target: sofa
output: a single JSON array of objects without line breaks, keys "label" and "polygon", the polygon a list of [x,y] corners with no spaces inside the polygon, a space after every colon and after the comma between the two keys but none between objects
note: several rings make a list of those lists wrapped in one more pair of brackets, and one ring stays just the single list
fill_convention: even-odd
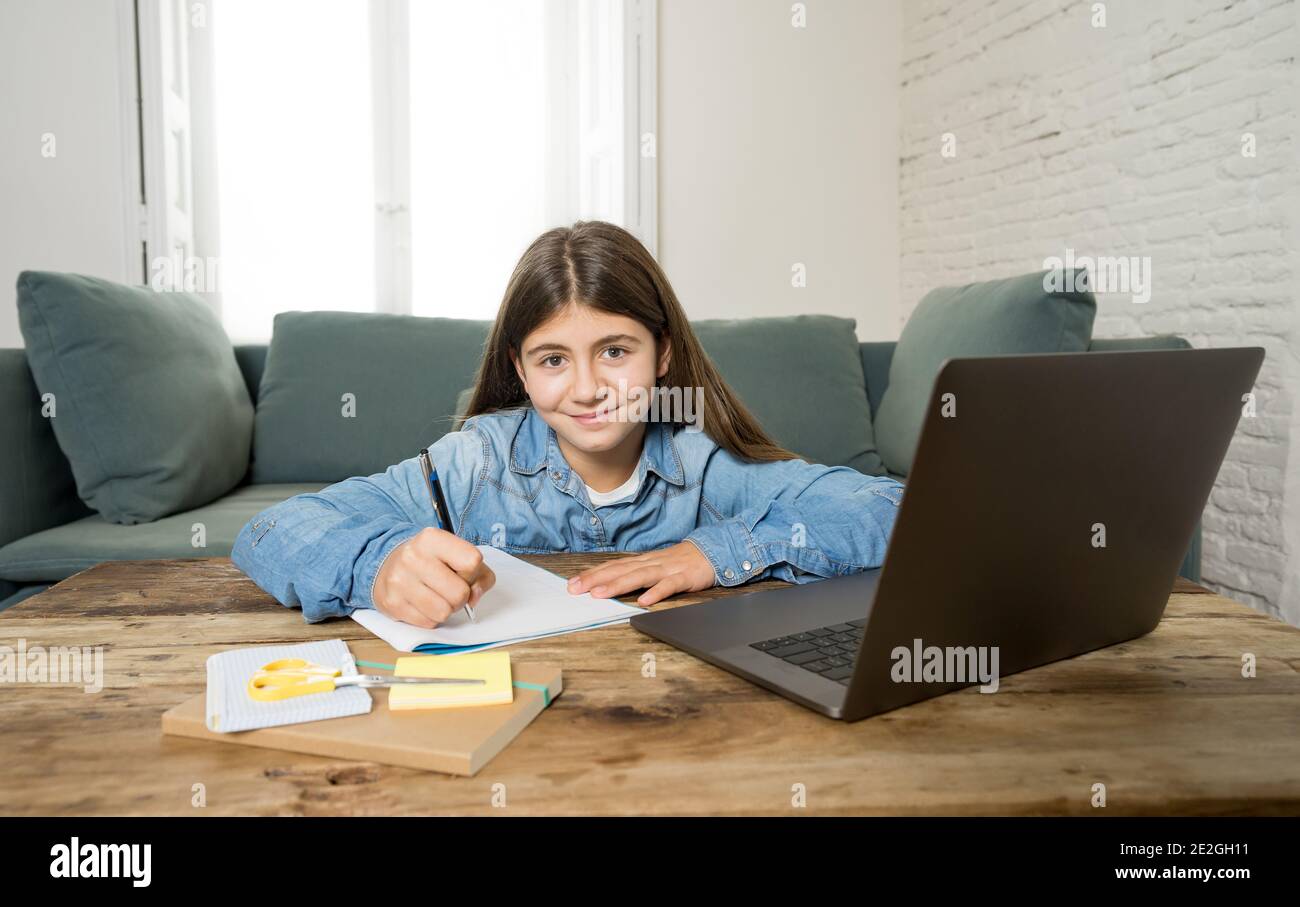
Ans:
[{"label": "sofa", "polygon": [[[316,491],[352,476],[381,472],[454,428],[491,322],[334,312],[290,312],[277,315],[272,343],[230,347],[253,414],[251,438],[236,439],[236,458],[248,443],[248,460],[239,459],[229,474],[243,477],[210,501],[151,519],[111,520],[84,501],[87,476],[75,473],[43,408],[45,396],[28,358],[49,355],[28,342],[28,349],[0,349],[0,424],[8,426],[0,454],[0,610],[102,561],[228,556],[239,530],[260,511],[294,495]],[[778,442],[811,460],[906,479],[905,460],[884,456],[892,438],[882,437],[886,405],[891,378],[902,384],[896,353],[916,360],[923,310],[939,330],[951,333],[951,312],[921,304],[898,341],[858,342],[853,320],[822,315],[692,322],[706,352]],[[1187,340],[1174,336],[1092,340],[1090,312],[1080,350],[1105,351],[1188,348]],[[1199,582],[1201,533],[1199,522],[1179,573]],[[977,311],[970,292],[1006,297],[1007,288],[987,284],[953,290],[966,312]],[[907,379],[928,392],[925,372]],[[349,397],[355,410],[350,420],[346,413]],[[1021,278],[1020,291],[1033,284]]]}]

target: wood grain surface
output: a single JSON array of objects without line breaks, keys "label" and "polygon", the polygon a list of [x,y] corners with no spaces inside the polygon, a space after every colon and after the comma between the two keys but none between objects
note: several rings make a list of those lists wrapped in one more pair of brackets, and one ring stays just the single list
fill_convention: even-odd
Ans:
[{"label": "wood grain surface", "polygon": [[[310,624],[272,599],[224,558],[104,562],[0,614],[0,645],[104,647],[104,687],[94,694],[72,684],[0,683],[0,812],[7,815],[714,814],[1300,814],[1300,631],[1180,578],[1158,629],[1143,638],[1002,679],[995,696],[965,690],[851,724],[827,719],[623,625],[512,646],[512,658],[559,662],[564,670],[564,694],[472,779],[161,735],[161,712],[204,689],[206,657],[228,648],[335,638],[382,646],[349,619]],[[565,577],[615,555],[576,554],[524,558]],[[654,608],[674,607],[782,583],[769,582],[676,597]],[[1243,652],[1257,657],[1257,677],[1242,678]],[[1106,808],[1090,805],[1098,782],[1106,785]],[[194,806],[195,785],[201,785],[206,805]]]}]

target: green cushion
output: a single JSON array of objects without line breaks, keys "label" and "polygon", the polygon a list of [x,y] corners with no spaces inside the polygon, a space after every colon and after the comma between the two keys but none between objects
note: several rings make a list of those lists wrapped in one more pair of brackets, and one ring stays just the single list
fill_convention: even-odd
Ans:
[{"label": "green cushion", "polygon": [[131,526],[206,504],[238,485],[247,474],[254,410],[227,335],[211,309],[199,297],[179,292],[162,293],[81,275],[25,271],[18,278],[18,313],[31,373],[41,394],[53,393],[56,407],[52,425],[57,442],[70,463],[79,496],[109,522]]},{"label": "green cushion", "polygon": [[474,379],[490,326],[489,321],[342,312],[287,312],[277,314],[258,392],[252,470],[253,483],[332,482],[354,476],[371,475],[411,457],[452,429],[458,391]]},{"label": "green cushion", "polygon": [[[244,485],[210,504],[149,523],[127,526],[107,522],[98,514],[27,536],[0,548],[0,577],[17,582],[58,581],[103,561],[173,558],[228,557],[238,534],[246,523],[264,509],[296,495],[321,491],[321,483],[276,485]],[[206,547],[194,547],[194,523],[203,523]]]},{"label": "green cushion", "polygon": [[[826,315],[799,315],[742,319],[707,319],[690,322],[698,338],[723,377],[777,443],[815,463],[849,466],[874,475],[884,471],[876,447],[854,320]],[[707,431],[708,411],[704,415]]]},{"label": "green cushion", "polygon": [[934,382],[942,365],[948,358],[1034,353],[1087,351],[1097,306],[1091,291],[1069,292],[1044,290],[1045,271],[1006,279],[932,290],[921,300],[904,327],[890,363],[888,384],[877,412],[875,429],[883,462],[892,474],[909,474]]}]

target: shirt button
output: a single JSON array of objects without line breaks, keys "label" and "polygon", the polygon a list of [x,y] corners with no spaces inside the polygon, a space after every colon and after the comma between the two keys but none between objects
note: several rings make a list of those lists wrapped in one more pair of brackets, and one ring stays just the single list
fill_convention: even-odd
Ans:
[{"label": "shirt button", "polygon": [[734,572],[728,567],[724,572],[724,578],[730,579],[734,577]]},{"label": "shirt button", "polygon": [[551,477],[558,480],[560,477],[560,473],[557,471],[552,471],[551,475],[553,476]]},{"label": "shirt button", "polygon": [[751,568],[751,562],[747,561],[742,562],[742,567],[745,571],[749,571]]},{"label": "shirt button", "polygon": [[591,516],[590,519],[590,523],[594,526],[597,522],[597,517],[595,516]]}]

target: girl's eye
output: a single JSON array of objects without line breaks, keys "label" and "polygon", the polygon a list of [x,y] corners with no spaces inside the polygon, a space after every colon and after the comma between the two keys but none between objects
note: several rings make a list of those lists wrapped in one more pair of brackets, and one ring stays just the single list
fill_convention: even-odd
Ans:
[{"label": "girl's eye", "polygon": [[[553,354],[541,360],[541,365],[546,367],[555,368],[562,364],[563,356],[559,354]],[[624,358],[628,350],[620,347],[609,347],[602,351],[604,353],[615,353],[619,354],[607,358],[616,360]]]}]

